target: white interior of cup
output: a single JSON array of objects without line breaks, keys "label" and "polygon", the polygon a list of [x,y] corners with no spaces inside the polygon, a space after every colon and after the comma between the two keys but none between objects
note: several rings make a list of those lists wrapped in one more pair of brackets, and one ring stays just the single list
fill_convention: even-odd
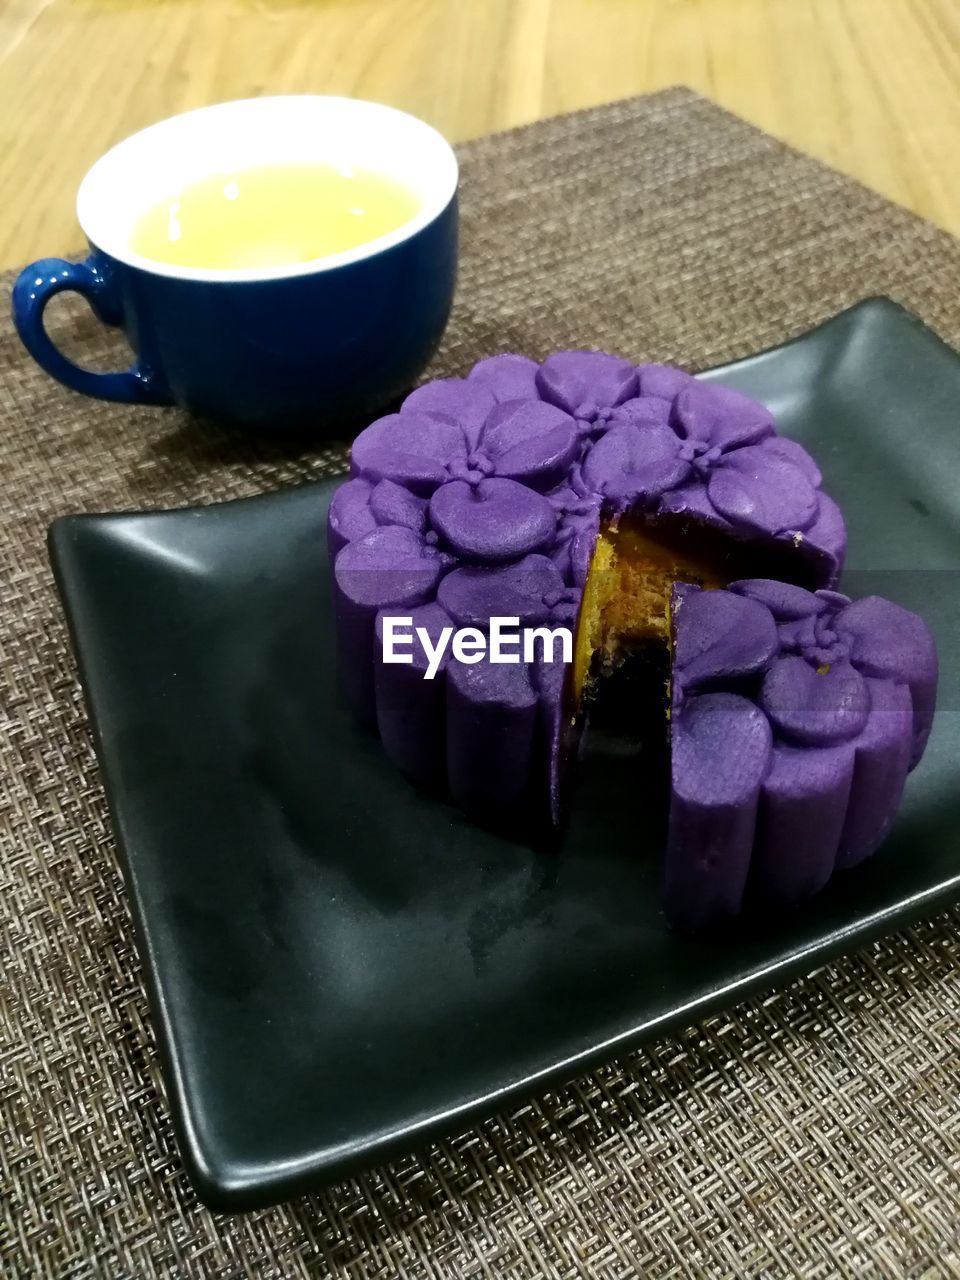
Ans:
[{"label": "white interior of cup", "polygon": [[[458,168],[452,148],[436,130],[414,116],[380,104],[355,99],[307,95],[244,99],[203,108],[166,119],[123,140],[99,159],[84,177],[77,195],[77,217],[87,238],[105,253],[145,271],[185,279],[250,281],[310,274],[366,258],[414,235],[444,209],[456,191]],[[137,219],[152,206],[192,182],[214,174],[263,164],[318,163],[375,170],[404,184],[419,197],[419,211],[396,230],[347,251],[303,263],[247,269],[193,268],[160,263],[133,252],[129,243]]]}]

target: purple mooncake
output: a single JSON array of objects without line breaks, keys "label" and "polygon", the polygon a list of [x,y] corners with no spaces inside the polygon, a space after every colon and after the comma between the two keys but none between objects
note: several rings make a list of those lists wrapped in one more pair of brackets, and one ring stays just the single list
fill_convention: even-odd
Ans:
[{"label": "purple mooncake", "polygon": [[[477,363],[467,378],[430,382],[409,395],[398,411],[371,424],[353,442],[350,479],[333,496],[328,523],[342,685],[358,715],[379,730],[385,749],[399,767],[421,784],[442,787],[476,820],[489,824],[559,824],[565,796],[564,777],[601,674],[638,644],[670,645],[671,592],[677,582],[718,590],[740,580],[775,579],[816,602],[837,583],[845,549],[845,528],[837,505],[823,492],[817,464],[799,444],[778,435],[769,410],[732,389],[705,385],[677,368],[632,363],[598,352],[566,350],[538,363],[518,355],[497,356]],[[515,618],[520,628],[576,633],[568,662],[550,661],[546,641],[508,663],[492,663],[485,654],[437,648],[452,628],[488,637],[492,618]],[[384,632],[400,617],[415,631],[404,666],[383,662]],[[676,808],[676,832],[685,831],[681,808]],[[700,731],[688,739],[702,745],[710,736]],[[685,724],[682,698],[675,712]]]},{"label": "purple mooncake", "polygon": [[889,830],[899,806],[907,773],[921,757],[931,728],[937,685],[937,659],[932,635],[920,617],[879,596],[852,601],[831,589],[812,592],[774,580],[754,579],[732,583],[728,591],[676,585],[672,602],[671,755],[672,787],[666,871],[666,911],[673,924],[694,929],[738,914],[746,897],[765,904],[798,902],[823,888],[835,869],[855,865],[874,852]]},{"label": "purple mooncake", "polygon": [[[778,436],[768,410],[735,391],[701,384],[681,370],[655,365],[640,366],[597,351],[552,354],[542,365],[518,355],[497,356],[477,363],[467,378],[433,381],[409,394],[398,412],[372,423],[353,442],[351,479],[337,491],[329,513],[329,544],[334,567],[341,680],[359,716],[380,728],[386,750],[418,782],[446,784],[456,802],[486,820],[513,819],[521,810],[559,821],[563,767],[591,669],[634,632],[652,631],[666,644],[669,591],[675,580],[718,586],[736,578],[763,574],[818,587],[834,584],[845,552],[844,525],[836,505],[821,491],[818,467],[800,445]],[[426,655],[415,646],[413,670],[381,663],[382,617],[414,614],[413,626],[486,628],[490,616],[516,616],[521,626],[577,626],[577,652],[567,679],[551,663],[467,664],[448,657],[432,682],[422,678]]]}]

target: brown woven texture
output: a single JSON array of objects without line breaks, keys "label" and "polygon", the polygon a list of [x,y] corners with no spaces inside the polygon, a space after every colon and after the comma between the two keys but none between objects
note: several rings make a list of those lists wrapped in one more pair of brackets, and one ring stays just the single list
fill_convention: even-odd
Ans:
[{"label": "brown woven texture", "polygon": [[[61,390],[29,363],[5,319],[0,324],[0,570],[2,577],[0,868],[0,1112],[3,1189],[0,1273],[16,1277],[411,1277],[528,1280],[538,1277],[960,1275],[960,945],[957,913],[931,921],[612,1065],[465,1134],[315,1196],[272,1210],[224,1218],[197,1205],[174,1147],[131,925],[75,672],[45,557],[45,526],[59,513],[221,501],[332,473],[343,466],[342,447],[285,448],[234,437],[170,411],[97,404]],[[886,292],[920,314],[950,342],[960,341],[960,243],[680,89],[534,125],[463,146],[463,254],[458,304],[433,373],[463,373],[475,358],[506,348],[541,356],[557,346],[589,345],[700,368],[782,340],[866,295]],[[79,305],[56,317],[61,337],[91,360],[116,359],[116,348]]]}]

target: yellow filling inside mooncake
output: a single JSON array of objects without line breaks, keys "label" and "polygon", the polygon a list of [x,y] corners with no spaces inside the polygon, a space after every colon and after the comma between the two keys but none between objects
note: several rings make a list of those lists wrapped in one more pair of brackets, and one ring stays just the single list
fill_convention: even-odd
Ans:
[{"label": "yellow filling inside mooncake", "polygon": [[640,641],[669,642],[669,610],[671,590],[677,580],[710,588],[722,587],[734,577],[722,549],[715,547],[710,550],[682,534],[668,536],[639,517],[626,515],[604,522],[599,533],[584,589],[575,640],[571,694],[574,707],[578,707],[591,674],[598,674],[611,665],[619,652]]}]

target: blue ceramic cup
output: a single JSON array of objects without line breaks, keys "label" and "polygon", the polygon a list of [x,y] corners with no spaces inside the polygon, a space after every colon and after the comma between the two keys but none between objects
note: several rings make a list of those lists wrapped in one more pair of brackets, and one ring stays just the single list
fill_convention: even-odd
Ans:
[{"label": "blue ceramic cup", "polygon": [[[78,219],[93,252],[83,263],[44,258],[23,270],[13,289],[13,313],[18,332],[30,354],[52,377],[87,396],[139,404],[177,404],[196,414],[259,428],[334,426],[370,415],[409,386],[427,363],[444,330],[455,286],[457,251],[457,162],[450,146],[434,129],[412,116],[379,104],[337,97],[293,96],[234,101],[174,116],[126,139],[98,160],[83,179],[77,198]],[[304,263],[246,270],[177,267],[142,257],[130,248],[131,231],[149,207],[202,176],[254,166],[306,162],[362,167],[397,179],[418,196],[419,212],[397,230],[351,250]],[[101,374],[76,366],[57,349],[43,326],[47,300],[66,289],[83,294],[101,321],[122,327],[136,356],[129,370]]]}]

